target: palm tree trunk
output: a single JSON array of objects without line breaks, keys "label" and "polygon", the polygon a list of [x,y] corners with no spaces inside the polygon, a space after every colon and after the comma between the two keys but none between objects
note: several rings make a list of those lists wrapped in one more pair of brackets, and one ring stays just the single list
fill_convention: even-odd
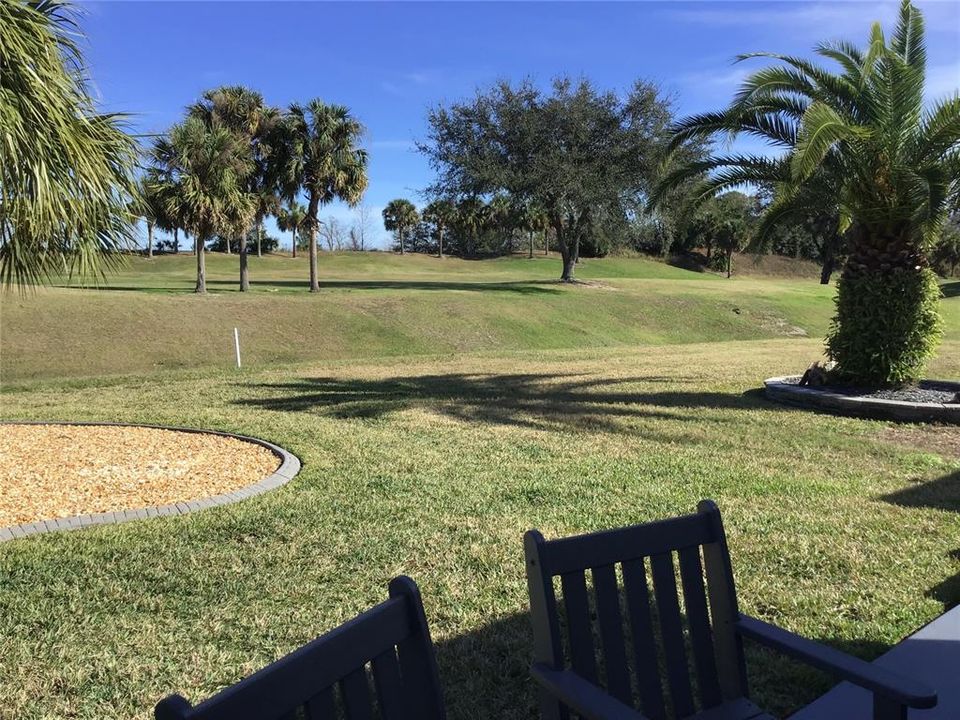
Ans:
[{"label": "palm tree trunk", "polygon": [[318,220],[317,216],[319,204],[319,199],[312,193],[308,210],[309,224],[309,231],[308,229],[309,240],[308,244],[309,250],[310,280],[310,292],[314,293],[319,292],[317,259],[317,250],[316,235]]},{"label": "palm tree trunk", "polygon": [[549,255],[549,246],[550,242],[549,237],[549,230],[547,229],[542,230],[543,234],[544,242],[544,255],[547,256]]},{"label": "palm tree trunk", "polygon": [[399,230],[400,248],[400,254],[403,255],[405,254],[404,241],[404,231],[402,226]]},{"label": "palm tree trunk", "polygon": [[195,244],[195,252],[197,260],[197,278],[196,282],[195,293],[200,294],[206,294],[205,263],[205,255],[203,243],[195,236],[194,242]]},{"label": "palm tree trunk", "polygon": [[173,233],[174,253],[179,255],[179,243],[178,228],[174,227]]},{"label": "palm tree trunk", "polygon": [[246,234],[243,234],[239,241],[240,271],[240,291],[245,292],[249,290],[248,255]]},{"label": "palm tree trunk", "polygon": [[231,248],[231,244],[229,238],[225,238],[224,237],[226,250],[225,251],[227,255],[231,255],[232,253]]},{"label": "palm tree trunk", "polygon": [[529,230],[529,257],[531,260],[534,256],[534,234],[533,230]]},{"label": "palm tree trunk", "polygon": [[262,258],[262,220],[257,223],[257,254],[258,258]]},{"label": "palm tree trunk", "polygon": [[153,223],[147,222],[148,246],[148,258],[153,258],[153,230],[154,228]]},{"label": "palm tree trunk", "polygon": [[439,235],[439,243],[438,245],[439,251],[438,255],[442,260],[443,256],[443,235],[444,229],[442,224],[438,225]]},{"label": "palm tree trunk", "polygon": [[292,257],[294,260],[297,256],[297,232],[295,226],[292,230]]},{"label": "palm tree trunk", "polygon": [[726,276],[728,279],[731,278],[732,272],[732,259],[733,251],[728,249],[726,257]]}]

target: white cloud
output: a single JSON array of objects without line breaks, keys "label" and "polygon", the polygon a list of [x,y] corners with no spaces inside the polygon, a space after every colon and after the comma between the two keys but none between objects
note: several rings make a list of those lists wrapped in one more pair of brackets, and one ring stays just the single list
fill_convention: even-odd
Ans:
[{"label": "white cloud", "polygon": [[834,34],[855,33],[866,34],[868,22],[879,20],[886,25],[896,17],[897,5],[892,2],[863,2],[851,1],[827,3],[782,2],[760,8],[747,4],[727,5],[723,8],[701,8],[672,11],[671,15],[677,20],[715,26],[746,25],[789,28],[793,30],[815,30],[821,34],[825,28]]}]

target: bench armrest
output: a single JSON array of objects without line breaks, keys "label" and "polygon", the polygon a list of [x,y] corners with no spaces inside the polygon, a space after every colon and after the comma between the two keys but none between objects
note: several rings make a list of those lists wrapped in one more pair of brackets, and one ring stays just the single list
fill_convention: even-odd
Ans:
[{"label": "bench armrest", "polygon": [[543,664],[536,663],[532,666],[531,673],[535,680],[561,702],[586,720],[647,720],[646,716],[619,701],[599,687],[569,670],[554,670]]},{"label": "bench armrest", "polygon": [[871,691],[876,695],[909,707],[923,709],[934,707],[937,703],[937,693],[925,685],[910,678],[877,666],[820,643],[802,637],[783,629],[742,614],[736,624],[739,634],[854,684]]}]

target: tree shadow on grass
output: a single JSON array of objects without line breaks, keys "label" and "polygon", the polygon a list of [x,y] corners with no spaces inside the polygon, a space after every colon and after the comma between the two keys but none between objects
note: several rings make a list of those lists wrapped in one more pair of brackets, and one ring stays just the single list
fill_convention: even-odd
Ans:
[{"label": "tree shadow on grass", "polygon": [[[533,655],[533,637],[529,614],[522,612],[499,618],[472,631],[437,643],[436,648],[441,680],[450,718],[500,718],[506,720],[540,717],[537,710],[537,685],[530,679],[529,670]],[[756,703],[779,718],[783,717],[811,702],[836,684],[837,679],[752,643],[746,643],[745,650],[751,695]],[[874,641],[825,637],[819,641],[842,651],[869,661],[886,652],[891,646]],[[661,687],[668,688],[666,678],[661,676]],[[630,637],[625,629],[625,641],[630,649]],[[691,665],[691,677],[696,675]]]},{"label": "tree shadow on grass", "polygon": [[892,504],[906,507],[921,508],[930,508],[955,512],[960,512],[960,471],[956,471],[930,481],[916,483],[895,492],[882,496],[881,499]]},{"label": "tree shadow on grass", "polygon": [[314,413],[342,419],[377,418],[412,408],[425,408],[456,420],[545,429],[561,427],[614,431],[624,429],[616,420],[642,417],[703,422],[703,415],[694,411],[709,409],[747,410],[751,409],[780,410],[779,406],[767,402],[759,391],[736,394],[682,390],[638,391],[634,386],[656,383],[683,384],[684,378],[661,376],[645,376],[622,378],[597,378],[574,374],[559,375],[526,373],[508,374],[480,374],[452,373],[387,378],[374,380],[325,377],[254,386],[271,394],[267,397],[254,397],[235,401],[239,404],[275,411]]},{"label": "tree shadow on grass", "polygon": [[[533,295],[556,294],[561,292],[559,280],[536,280],[517,282],[451,282],[447,281],[327,280],[320,283],[321,290],[412,290],[510,293],[520,295]],[[118,292],[144,292],[178,294],[194,294],[193,281],[185,282],[181,286],[158,286],[106,285],[83,288],[76,285],[60,284],[53,286],[59,288],[96,290]],[[307,280],[271,280],[251,281],[251,290],[256,293],[276,289],[291,290],[302,289],[305,293],[309,286]],[[234,291],[239,293],[237,280],[208,279],[206,283],[209,288],[217,293]]]},{"label": "tree shadow on grass", "polygon": [[[885,501],[899,506],[917,508],[928,508],[953,512],[960,512],[960,471],[955,471],[934,480],[918,483],[881,497]],[[935,599],[944,604],[944,609],[948,610],[960,603],[960,573],[956,573],[934,586],[927,592],[927,596]],[[960,549],[955,549],[947,554],[955,560],[960,560]]]}]

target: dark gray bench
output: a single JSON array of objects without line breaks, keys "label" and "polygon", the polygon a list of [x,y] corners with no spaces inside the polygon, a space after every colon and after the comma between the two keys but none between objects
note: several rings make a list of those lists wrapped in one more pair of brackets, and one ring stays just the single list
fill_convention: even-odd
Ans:
[{"label": "dark gray bench", "polygon": [[[876,660],[871,664],[886,670],[916,677],[937,690],[938,702],[936,707],[927,710],[911,709],[907,715],[910,720],[960,720],[960,605],[949,611],[904,640]],[[792,716],[789,720],[832,720],[836,718],[847,720],[871,720],[871,699],[869,693],[849,683],[843,682]]]},{"label": "dark gray bench", "polygon": [[[694,514],[634,526],[548,541],[535,529],[524,537],[535,648],[531,673],[540,686],[540,708],[544,720],[567,720],[574,716],[588,720],[774,720],[750,700],[743,643],[753,641],[859,687],[854,701],[862,718],[873,720],[906,720],[908,712],[937,706],[937,690],[952,693],[930,676],[926,665],[891,668],[882,662],[870,663],[740,613],[721,514],[714,503],[704,499]],[[824,714],[808,716],[844,720],[855,716],[827,707]],[[955,664],[950,687],[960,683],[960,668]],[[943,679],[950,670],[941,668],[938,677]]]},{"label": "dark gray bench", "polygon": [[168,696],[155,706],[155,720],[372,720],[445,720],[446,716],[438,677],[435,657],[418,587],[409,577],[399,576],[389,584],[389,599],[195,706],[179,694]]}]

